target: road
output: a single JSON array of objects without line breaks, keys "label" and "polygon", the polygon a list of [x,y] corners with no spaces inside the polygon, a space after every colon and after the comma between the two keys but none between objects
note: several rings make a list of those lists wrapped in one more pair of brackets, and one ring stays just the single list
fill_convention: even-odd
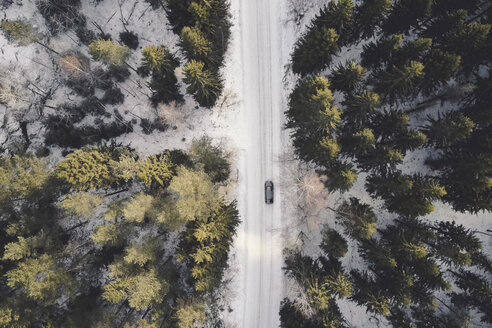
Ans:
[{"label": "road", "polygon": [[[279,182],[279,155],[281,151],[281,86],[282,72],[280,34],[279,0],[236,0],[240,13],[240,41],[242,69],[242,107],[240,116],[242,133],[245,137],[243,150],[240,154],[239,199],[239,207],[243,221],[243,225],[239,235],[238,253],[240,266],[239,271],[240,282],[239,301],[235,310],[237,327],[252,328],[271,328],[279,326],[279,308],[282,292],[282,260],[280,235],[281,215],[281,190]],[[267,205],[264,201],[264,183],[267,179],[275,183],[275,204]]]}]

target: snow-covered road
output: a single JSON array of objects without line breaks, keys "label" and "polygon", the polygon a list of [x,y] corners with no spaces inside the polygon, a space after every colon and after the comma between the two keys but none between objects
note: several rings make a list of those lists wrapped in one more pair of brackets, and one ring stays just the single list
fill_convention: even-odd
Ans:
[{"label": "snow-covered road", "polygon": [[[242,105],[240,117],[239,133],[244,137],[239,160],[239,207],[243,223],[238,235],[237,248],[237,258],[239,265],[237,298],[234,307],[236,327],[249,328],[271,328],[280,326],[278,313],[282,292],[282,261],[280,233],[281,217],[279,178],[279,155],[281,151],[281,86],[282,72],[280,34],[279,1],[251,0],[233,0],[233,6],[239,9],[239,23],[240,37],[238,41],[241,53],[242,75],[242,88],[241,93]],[[275,183],[275,204],[267,205],[264,201],[264,183],[267,179]]]}]

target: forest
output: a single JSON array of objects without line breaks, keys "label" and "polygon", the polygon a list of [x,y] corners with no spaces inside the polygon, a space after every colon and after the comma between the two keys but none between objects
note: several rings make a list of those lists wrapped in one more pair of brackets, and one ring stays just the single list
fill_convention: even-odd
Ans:
[{"label": "forest", "polygon": [[[235,200],[228,193],[231,171],[230,153],[209,136],[193,137],[188,148],[178,149],[162,136],[151,154],[138,143],[125,142],[125,136],[150,134],[178,130],[171,110],[185,104],[187,94],[192,107],[210,109],[216,104],[224,89],[221,71],[229,41],[231,24],[228,1],[222,0],[149,0],[120,7],[113,16],[119,31],[83,13],[97,10],[102,1],[37,0],[33,2],[5,1],[0,5],[6,12],[0,24],[0,32],[10,45],[2,53],[16,59],[23,54],[36,54],[28,60],[39,66],[39,74],[21,70],[18,66],[1,63],[0,88],[0,105],[3,117],[0,150],[0,327],[170,327],[189,328],[208,325],[220,326],[222,306],[217,302],[233,239],[240,220]],[[143,21],[147,18],[162,25],[153,27],[166,32],[159,36],[165,44],[150,43],[149,36],[138,38],[148,28]],[[145,116],[134,110],[136,98],[146,104]],[[35,17],[29,20],[22,17],[30,9]]]},{"label": "forest", "polygon": [[[351,318],[342,315],[340,304],[355,303],[383,326],[400,327],[484,327],[492,325],[492,263],[479,236],[491,237],[490,230],[476,231],[450,220],[427,220],[437,203],[449,206],[454,212],[473,214],[492,211],[492,112],[490,108],[492,88],[492,2],[484,0],[339,0],[325,3],[304,30],[291,52],[291,70],[298,79],[288,98],[287,123],[296,157],[313,167],[329,193],[350,193],[355,188],[363,188],[371,200],[348,197],[335,207],[327,207],[334,217],[322,229],[317,255],[310,254],[299,248],[286,249],[284,270],[287,276],[299,286],[299,297],[285,297],[280,310],[282,328],[311,327],[351,327]],[[363,264],[358,268],[348,268],[342,262],[352,246]],[[382,210],[373,208],[375,203],[382,203]],[[380,212],[385,212],[382,223]]]}]

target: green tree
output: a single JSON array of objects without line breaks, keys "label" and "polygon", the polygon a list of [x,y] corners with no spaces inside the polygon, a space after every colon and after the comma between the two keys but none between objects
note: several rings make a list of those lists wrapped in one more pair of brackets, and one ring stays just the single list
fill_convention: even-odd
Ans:
[{"label": "green tree", "polygon": [[187,85],[187,92],[192,95],[199,105],[208,108],[213,107],[223,91],[223,83],[218,74],[213,72],[206,68],[204,63],[199,61],[192,60],[184,67],[184,72],[185,76],[184,81]]},{"label": "green tree", "polygon": [[130,49],[126,46],[118,44],[110,40],[99,38],[89,44],[89,52],[95,60],[100,60],[106,64],[114,66],[124,66],[126,61],[130,54]]},{"label": "green tree", "polygon": [[361,91],[363,92],[348,95],[342,104],[344,107],[343,118],[345,122],[345,127],[346,127],[352,130],[360,130],[364,128],[370,116],[374,114],[381,105],[381,101],[380,96],[376,93],[367,90]]},{"label": "green tree", "polygon": [[146,185],[149,186],[157,185],[155,186],[167,186],[173,175],[173,171],[174,167],[166,153],[163,153],[159,155],[153,155],[148,157],[142,162],[136,176]]},{"label": "green tree", "polygon": [[76,190],[85,191],[90,189],[107,188],[114,184],[116,182],[109,169],[109,162],[111,158],[109,154],[93,149],[83,148],[67,155],[65,160],[58,163],[55,170],[56,176],[61,180],[69,184]]},{"label": "green tree", "polygon": [[421,87],[425,95],[430,95],[452,78],[457,72],[461,63],[461,57],[449,52],[438,50],[433,50],[423,59],[425,78]]},{"label": "green tree", "polygon": [[348,61],[345,65],[339,64],[335,70],[332,73],[330,77],[331,84],[335,90],[343,91],[348,94],[355,90],[362,80],[364,73],[364,68],[352,61]]},{"label": "green tree", "polygon": [[143,58],[142,61],[143,65],[142,66],[143,70],[152,72],[152,76],[150,86],[153,91],[151,98],[154,104],[161,102],[168,103],[172,101],[182,102],[183,98],[179,91],[179,85],[175,74],[175,70],[179,65],[179,59],[164,46],[152,46],[146,46],[142,51]]},{"label": "green tree", "polygon": [[177,303],[177,307],[175,315],[177,322],[177,326],[180,328],[193,328],[199,326],[203,326],[206,321],[205,305],[201,302],[194,300],[190,301],[181,299],[178,299]]},{"label": "green tree", "polygon": [[25,292],[27,296],[34,300],[50,306],[59,298],[64,295],[71,296],[74,290],[76,282],[74,278],[63,268],[58,265],[53,257],[47,254],[43,254],[37,258],[30,258],[18,264],[17,267],[11,270],[6,273],[7,285],[12,288],[22,288]]},{"label": "green tree", "polygon": [[333,28],[329,28],[321,27],[322,28],[313,27],[296,42],[292,56],[292,68],[293,72],[302,76],[312,73],[318,72],[329,66],[332,60],[332,56],[336,54],[339,50],[338,39],[339,41],[339,36]]},{"label": "green tree", "polygon": [[192,60],[193,59],[198,61],[207,62],[213,61],[212,55],[213,53],[213,43],[206,39],[201,30],[195,27],[185,27],[181,30],[180,39],[180,46],[183,50],[188,60]]},{"label": "green tree", "polygon": [[337,191],[344,192],[349,190],[353,185],[357,179],[357,172],[355,171],[350,163],[344,163],[337,161],[332,164],[331,163],[326,170],[322,171],[327,175],[328,179],[324,183],[327,188],[331,191]]},{"label": "green tree", "polygon": [[84,192],[80,193],[69,194],[61,203],[60,201],[60,206],[64,209],[65,213],[79,217],[85,219],[91,219],[94,215],[97,210],[104,202],[104,196],[100,195]]},{"label": "green tree", "polygon": [[173,179],[169,187],[170,191],[176,194],[179,198],[177,202],[177,207],[178,211],[182,217],[189,221],[196,220],[205,220],[210,217],[210,215],[218,210],[221,205],[221,201],[209,176],[203,171],[195,171],[181,166],[177,170],[177,174]]},{"label": "green tree", "polygon": [[123,211],[123,215],[126,220],[137,223],[142,223],[152,209],[153,205],[154,198],[150,195],[145,194],[142,192],[136,195],[124,206]]},{"label": "green tree", "polygon": [[411,61],[410,63],[400,67],[393,66],[387,70],[377,72],[374,77],[375,78],[374,89],[377,93],[381,94],[393,104],[397,99],[404,100],[418,93],[420,84],[424,80],[425,74],[423,64],[417,61]]},{"label": "green tree", "polygon": [[387,37],[383,37],[376,42],[371,42],[363,46],[363,51],[361,55],[361,63],[363,67],[368,68],[377,68],[383,63],[389,62],[395,52],[399,49],[401,45],[404,37],[400,34]]},{"label": "green tree", "polygon": [[386,34],[405,33],[412,27],[416,26],[419,22],[421,20],[427,17],[432,11],[433,0],[400,0],[395,3],[387,19],[383,25],[383,30]]},{"label": "green tree", "polygon": [[335,210],[336,214],[342,221],[347,230],[351,236],[358,240],[371,238],[372,235],[376,232],[377,228],[376,223],[377,219],[371,207],[367,204],[362,203],[356,198],[350,198],[348,202],[346,201]]},{"label": "green tree", "polygon": [[210,137],[205,136],[192,142],[189,152],[191,158],[198,166],[203,167],[203,169],[210,177],[213,183],[223,182],[229,178],[230,172],[230,165],[227,159],[227,155],[220,146],[214,146]]},{"label": "green tree", "polygon": [[326,254],[333,257],[338,258],[344,257],[348,250],[348,246],[347,242],[340,233],[335,230],[327,228],[322,231],[322,242],[320,247],[324,252]]},{"label": "green tree", "polygon": [[471,134],[475,126],[475,123],[459,111],[454,111],[443,114],[439,112],[436,119],[429,116],[428,119],[429,124],[424,128],[424,132],[432,144],[438,147],[448,147],[458,142],[461,142],[467,139]]},{"label": "green tree", "polygon": [[190,5],[194,0],[167,0],[165,3],[165,8],[168,19],[170,23],[175,34],[179,34],[183,27],[188,26],[194,25],[195,21],[193,16],[189,10]]},{"label": "green tree", "polygon": [[432,201],[440,199],[446,194],[446,190],[433,178],[424,176],[418,174],[411,176],[403,174],[399,172],[392,172],[385,176],[371,175],[367,180],[366,189],[373,195],[383,199],[388,210],[405,216],[412,217],[422,216],[431,213],[434,209]]},{"label": "green tree", "polygon": [[361,4],[356,7],[354,17],[354,35],[353,39],[356,40],[360,38],[365,39],[372,37],[375,34],[376,28],[381,26],[385,20],[390,10],[392,2],[391,0],[363,0]]},{"label": "green tree", "polygon": [[18,45],[23,46],[30,44],[34,42],[38,42],[45,36],[41,33],[38,30],[30,24],[21,20],[3,20],[0,24],[0,29],[2,29],[6,35],[9,40],[17,42]]},{"label": "green tree", "polygon": [[41,192],[46,192],[46,183],[50,181],[51,173],[46,163],[42,160],[30,155],[15,155],[11,157],[4,154],[0,156],[0,207],[3,203],[8,206],[13,200],[29,198]]}]

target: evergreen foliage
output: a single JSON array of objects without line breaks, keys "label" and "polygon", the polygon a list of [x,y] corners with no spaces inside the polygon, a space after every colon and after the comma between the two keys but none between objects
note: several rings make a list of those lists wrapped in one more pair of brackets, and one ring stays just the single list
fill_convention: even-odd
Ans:
[{"label": "evergreen foliage", "polygon": [[143,59],[143,70],[152,72],[152,76],[150,86],[152,88],[153,92],[151,99],[155,104],[161,102],[168,103],[172,101],[182,102],[183,98],[179,91],[179,85],[174,71],[179,65],[179,60],[167,49],[163,46],[152,46],[154,45],[145,47],[142,51]]},{"label": "evergreen foliage", "polygon": [[205,68],[205,63],[198,61],[192,60],[184,67],[184,72],[185,76],[184,81],[187,85],[187,92],[193,95],[193,98],[197,101],[199,105],[208,108],[210,108],[214,106],[223,89],[223,82],[217,74]]},{"label": "evergreen foliage", "polygon": [[89,52],[95,60],[100,60],[106,64],[116,66],[121,66],[125,65],[126,60],[130,54],[130,51],[128,47],[123,45],[120,45],[110,40],[99,38],[89,44]]},{"label": "evergreen foliage", "polygon": [[0,29],[2,29],[6,35],[8,39],[17,42],[18,45],[23,46],[27,45],[31,43],[40,41],[44,36],[43,34],[38,32],[31,24],[24,22],[20,20],[13,21],[9,20],[3,20],[0,24]]}]

